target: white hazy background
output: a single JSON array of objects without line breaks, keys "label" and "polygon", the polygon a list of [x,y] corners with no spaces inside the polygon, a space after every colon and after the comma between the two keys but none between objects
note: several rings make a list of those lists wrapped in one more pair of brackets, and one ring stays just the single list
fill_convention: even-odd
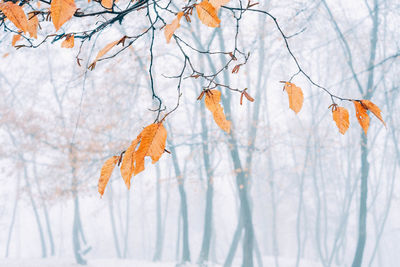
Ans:
[{"label": "white hazy background", "polygon": [[[178,178],[170,153],[165,153],[156,165],[146,160],[146,170],[133,178],[130,192],[126,189],[119,170],[115,170],[102,199],[96,189],[102,163],[111,156],[120,154],[144,127],[154,121],[156,102],[152,102],[148,73],[150,36],[146,36],[115,58],[99,62],[93,72],[85,68],[106,44],[123,36],[140,32],[146,25],[145,12],[134,12],[125,18],[122,25],[115,23],[82,47],[82,68],[75,63],[80,41],[76,39],[74,49],[62,49],[59,42],[47,42],[38,48],[15,50],[11,45],[12,34],[1,32],[0,40],[0,267],[76,266],[73,245],[73,220],[79,217],[84,238],[80,235],[80,252],[89,266],[103,267],[118,266],[174,266],[182,261],[182,224],[179,183],[183,183],[187,199],[189,244],[192,265],[196,266],[202,244],[207,184],[207,178],[203,158],[201,117],[205,115],[214,189],[211,245],[208,266],[223,266],[239,220],[240,206],[235,169],[229,150],[228,137],[214,122],[210,113],[199,108],[204,104],[195,100],[206,83],[200,79],[184,79],[180,107],[165,120],[168,133],[167,150],[174,146],[181,174]],[[256,102],[239,105],[240,94],[222,89],[222,95],[231,95],[231,118],[243,169],[251,171],[247,177],[256,245],[255,266],[262,260],[263,266],[350,266],[356,250],[360,197],[361,157],[361,129],[356,119],[353,105],[348,102],[337,102],[350,111],[350,128],[344,136],[339,134],[328,107],[331,103],[330,97],[298,74],[292,81],[302,87],[305,97],[303,109],[297,116],[288,107],[287,97],[279,81],[289,79],[297,70],[272,20],[261,14],[246,12],[240,24],[239,49],[251,53],[249,61],[234,75],[229,68],[219,79],[239,88],[247,87]],[[375,67],[369,70],[371,39],[373,35],[370,10],[375,1],[326,1],[335,19],[333,23],[322,1],[261,1],[257,7],[275,15],[287,36],[301,32],[288,40],[303,69],[314,79],[336,95],[358,99],[362,97],[349,65],[350,61],[363,88],[367,86],[368,76],[373,70],[372,101],[381,108],[387,127],[372,115],[368,136],[368,163],[367,236],[362,266],[399,266],[400,198],[399,168],[400,161],[399,76],[400,70],[399,57],[386,59],[400,50],[400,6],[397,0],[378,0],[379,22]],[[175,43],[166,44],[163,31],[156,30],[154,53],[155,89],[168,111],[175,106],[177,99],[177,80],[165,78],[180,74],[183,62]],[[192,24],[184,23],[176,33],[195,47],[208,46],[211,38],[210,50],[233,50],[235,22],[229,11],[223,9],[220,13],[222,42],[212,29],[201,25],[194,14]],[[198,69],[211,72],[210,61],[218,68],[223,64],[219,55],[208,58],[188,50]],[[93,18],[67,22],[68,31],[81,30],[93,23]],[[242,239],[235,253],[233,265],[240,266],[242,258]],[[153,263],[156,246],[162,240],[162,258]],[[43,22],[42,37],[53,31],[51,22]],[[334,22],[339,26],[346,40],[345,45],[335,29]],[[254,151],[248,139],[256,128]],[[157,238],[157,218],[162,229]],[[85,6],[87,1],[77,1],[77,6]],[[229,6],[238,6],[238,1],[232,0]],[[250,152],[252,156],[250,164],[245,161]],[[184,2],[177,1],[176,6],[183,6]]]}]

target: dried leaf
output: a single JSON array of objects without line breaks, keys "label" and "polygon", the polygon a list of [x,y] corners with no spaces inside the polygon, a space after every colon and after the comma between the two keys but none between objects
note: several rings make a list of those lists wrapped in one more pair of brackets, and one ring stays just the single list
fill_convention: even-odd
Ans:
[{"label": "dried leaf", "polygon": [[144,128],[140,135],[141,139],[140,140],[140,146],[136,152],[135,157],[134,176],[144,170],[144,160],[145,156],[151,156],[153,164],[158,161],[161,156],[164,152],[167,135],[167,132],[162,123],[155,123],[148,126]]},{"label": "dried leaf", "polygon": [[353,101],[355,108],[356,112],[356,116],[359,123],[363,129],[366,136],[368,131],[370,119],[367,113],[367,110],[365,106],[363,105],[358,101]]},{"label": "dried leaf", "polygon": [[73,48],[74,46],[74,35],[72,34],[69,35],[68,34],[63,42],[62,41],[61,47],[64,48]]},{"label": "dried leaf", "polygon": [[72,18],[77,8],[76,7],[74,0],[52,0],[51,2],[50,11],[51,17],[56,30],[57,32],[63,24]]},{"label": "dried leaf", "polygon": [[349,114],[348,110],[343,107],[338,107],[335,105],[334,107],[333,105],[332,112],[333,120],[334,120],[338,128],[340,133],[344,135],[345,133],[348,129],[350,124],[349,121]]},{"label": "dried leaf", "polygon": [[28,21],[26,16],[21,6],[10,1],[2,3],[0,3],[0,9],[9,20],[19,29],[24,32],[24,33],[28,31]]},{"label": "dried leaf", "polygon": [[304,98],[303,93],[300,87],[298,87],[294,84],[289,82],[285,82],[284,90],[287,92],[289,100],[289,106],[296,114],[301,110],[303,103]]},{"label": "dried leaf", "polygon": [[230,132],[231,122],[227,120],[223,111],[223,109],[220,103],[221,93],[220,91],[216,90],[210,90],[206,92],[205,103],[206,106],[208,110],[210,110],[213,115],[214,120],[221,129],[228,133]]},{"label": "dried leaf", "polygon": [[111,9],[113,5],[113,0],[101,0],[101,5],[106,8],[109,9]]},{"label": "dried leaf", "polygon": [[21,39],[21,35],[19,34],[15,34],[14,36],[13,34],[12,42],[12,46],[15,47],[16,43]]},{"label": "dried leaf", "polygon": [[140,134],[131,144],[127,150],[125,152],[122,162],[120,170],[121,171],[121,175],[128,189],[130,188],[130,182],[132,175],[134,171],[134,164],[135,158],[136,148],[140,140]]},{"label": "dried leaf", "polygon": [[219,10],[221,6],[225,5],[231,1],[229,0],[211,0],[209,1],[212,6],[218,11]]},{"label": "dried leaf", "polygon": [[240,68],[241,64],[239,64],[233,67],[235,68],[232,69],[232,73],[235,74],[237,74]]},{"label": "dried leaf", "polygon": [[182,17],[184,13],[183,12],[179,12],[176,17],[171,23],[166,25],[165,28],[164,32],[166,39],[167,43],[170,43],[170,41],[175,31],[180,27],[180,23],[181,17]]},{"label": "dried leaf", "polygon": [[110,158],[103,164],[98,184],[98,191],[102,197],[102,194],[103,196],[107,184],[110,178],[115,166],[117,163],[119,159],[119,156],[114,156]]},{"label": "dried leaf", "polygon": [[37,39],[37,30],[39,23],[38,17],[33,13],[35,12],[30,12],[28,15],[29,19],[28,20],[28,31],[30,36],[36,39]]},{"label": "dried leaf", "polygon": [[202,91],[198,97],[197,96],[197,100],[202,100],[203,97],[205,93],[205,91]]},{"label": "dried leaf", "polygon": [[97,62],[100,58],[101,58],[116,45],[123,39],[121,39],[110,43],[104,47],[104,48],[99,51],[94,61],[90,64],[89,69],[93,70],[94,69]]},{"label": "dried leaf", "polygon": [[196,5],[196,8],[198,16],[201,22],[207,26],[212,27],[219,27],[220,21],[217,14],[217,10],[206,0],[205,0],[200,3]]},{"label": "dried leaf", "polygon": [[243,93],[247,100],[251,102],[254,102],[254,98],[250,96],[247,92],[247,91],[246,89]]},{"label": "dried leaf", "polygon": [[386,128],[386,124],[383,119],[381,115],[381,111],[377,105],[376,105],[372,102],[368,100],[361,100],[362,104],[378,118],[385,126]]}]

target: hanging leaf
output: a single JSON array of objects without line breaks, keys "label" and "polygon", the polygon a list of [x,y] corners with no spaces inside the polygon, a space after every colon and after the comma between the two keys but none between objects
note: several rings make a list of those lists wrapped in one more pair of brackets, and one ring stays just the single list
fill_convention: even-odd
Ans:
[{"label": "hanging leaf", "polygon": [[114,156],[110,158],[103,164],[98,184],[98,191],[102,197],[102,194],[103,196],[107,183],[108,183],[115,166],[118,162],[119,160],[119,156]]},{"label": "hanging leaf", "polygon": [[136,148],[140,140],[140,134],[131,144],[127,150],[125,152],[122,162],[120,170],[121,171],[121,175],[128,189],[130,189],[130,182],[132,175],[134,171],[134,164],[135,158]]},{"label": "hanging leaf", "polygon": [[16,43],[21,39],[21,35],[19,34],[15,34],[14,36],[13,34],[12,42],[12,46],[15,47]]},{"label": "hanging leaf", "polygon": [[93,70],[95,67],[98,60],[100,59],[109,51],[116,45],[120,43],[122,39],[115,41],[110,43],[104,47],[104,48],[99,51],[95,59],[90,65],[88,68],[88,69]]},{"label": "hanging leaf", "polygon": [[21,6],[10,1],[6,1],[8,2],[0,3],[0,9],[9,20],[19,29],[24,32],[24,33],[28,31],[28,21],[26,16]]},{"label": "hanging leaf", "polygon": [[164,153],[166,140],[167,136],[167,132],[162,123],[155,123],[148,126],[144,128],[140,135],[140,145],[138,149],[135,154],[135,158],[134,175],[136,175],[145,169],[144,165],[145,161],[144,160],[145,156],[151,156],[153,164],[158,161],[162,154]]},{"label": "hanging leaf", "polygon": [[206,0],[205,0],[200,3],[196,5],[196,7],[197,13],[199,18],[202,23],[209,27],[219,27],[220,23],[220,19],[218,17],[216,9]]},{"label": "hanging leaf", "polygon": [[73,48],[74,46],[74,35],[72,34],[70,34],[66,36],[64,41],[62,42],[61,47],[64,48]]},{"label": "hanging leaf", "polygon": [[29,19],[28,20],[28,27],[27,31],[28,31],[30,36],[36,39],[37,39],[37,30],[39,23],[38,17],[36,16],[34,12],[30,12],[28,15]]},{"label": "hanging leaf", "polygon": [[214,120],[219,127],[223,130],[228,133],[230,132],[231,122],[227,120],[223,111],[223,108],[220,103],[221,93],[220,91],[216,90],[208,90],[207,92],[206,90],[205,104],[207,108],[213,115]]},{"label": "hanging leaf", "polygon": [[333,119],[335,122],[341,134],[344,135],[345,133],[348,129],[350,124],[349,121],[349,114],[348,110],[343,107],[338,107],[336,104],[332,106],[332,113]]},{"label": "hanging leaf", "polygon": [[289,100],[289,106],[296,114],[301,110],[303,103],[304,98],[303,93],[300,87],[298,87],[294,84],[289,82],[285,82],[284,89],[287,92]]},{"label": "hanging leaf", "polygon": [[369,126],[370,119],[367,113],[367,107],[360,103],[360,101],[353,101],[355,108],[356,112],[356,116],[359,123],[363,129],[365,134],[366,136]]},{"label": "hanging leaf", "polygon": [[63,24],[72,18],[77,8],[76,7],[74,0],[51,0],[50,13],[55,28],[57,32]]},{"label": "hanging leaf", "polygon": [[245,96],[248,101],[253,102],[254,102],[254,98],[250,96],[247,92],[247,88],[245,88],[242,92],[240,98],[240,105],[242,105],[243,101],[243,96]]},{"label": "hanging leaf", "polygon": [[378,118],[384,125],[386,128],[386,124],[383,119],[381,115],[381,111],[377,105],[376,105],[372,102],[368,100],[361,100],[362,104]]},{"label": "hanging leaf", "polygon": [[209,2],[217,11],[219,10],[221,6],[225,5],[231,1],[229,0],[210,0]]},{"label": "hanging leaf", "polygon": [[109,9],[111,9],[113,5],[113,0],[101,0],[101,5],[106,8]]},{"label": "hanging leaf", "polygon": [[180,23],[181,17],[182,17],[184,13],[183,12],[179,12],[176,17],[171,23],[166,25],[165,28],[164,32],[166,39],[167,43],[170,43],[170,41],[175,31],[180,27]]}]

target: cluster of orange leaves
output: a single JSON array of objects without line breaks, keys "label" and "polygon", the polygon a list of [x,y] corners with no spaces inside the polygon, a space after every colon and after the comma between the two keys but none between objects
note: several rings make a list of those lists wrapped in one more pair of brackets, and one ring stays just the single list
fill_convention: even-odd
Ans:
[{"label": "cluster of orange leaves", "polygon": [[[366,136],[368,131],[370,120],[370,118],[367,112],[368,111],[372,112],[382,123],[386,126],[381,114],[379,107],[372,102],[368,100],[352,100],[354,105],[356,113],[356,117],[364,132]],[[290,82],[285,82],[284,89],[287,92],[289,100],[289,107],[297,114],[301,109],[303,104],[304,98],[301,88]],[[328,108],[332,108],[332,117],[338,128],[340,133],[344,135],[348,129],[350,125],[349,118],[349,113],[347,109],[343,107],[339,107],[337,104],[333,104]]]},{"label": "cluster of orange leaves", "polygon": [[[158,123],[154,123],[144,128],[143,130],[131,144],[124,153],[119,156],[114,156],[110,158],[103,164],[98,184],[98,191],[102,196],[114,169],[117,164],[121,163],[120,169],[121,175],[128,189],[130,188],[131,179],[132,175],[137,175],[145,169],[145,157],[147,156],[151,157],[153,164],[157,162],[165,151],[167,132],[161,121]],[[205,94],[205,107],[212,113],[214,120],[219,127],[226,132],[229,133],[231,128],[231,122],[227,120],[223,111],[223,108],[220,103],[221,93],[219,90],[204,90],[197,99],[201,100]],[[242,93],[242,97],[243,95],[252,99],[247,93]]]},{"label": "cluster of orange leaves", "polygon": [[[37,34],[39,23],[36,12],[29,12],[27,17],[24,11],[22,6],[18,4],[17,4],[10,1],[6,2],[0,3],[0,9],[4,14],[20,31],[20,33],[29,33],[30,37],[37,39]],[[71,19],[75,12],[77,8],[75,4],[74,0],[52,0],[50,7],[50,15],[54,26],[57,32],[64,23]],[[12,44],[14,47],[16,43],[20,38],[20,34],[13,36]]]},{"label": "cluster of orange leaves", "polygon": [[117,164],[121,163],[120,169],[122,177],[129,190],[130,186],[132,175],[137,175],[145,169],[145,157],[147,156],[151,157],[153,164],[157,162],[165,151],[165,147],[167,135],[167,132],[162,123],[162,122],[151,124],[144,128],[123,154],[123,156],[114,156],[110,158],[103,164],[98,185],[98,192],[103,195],[112,173]]},{"label": "cluster of orange leaves", "polygon": [[[227,4],[230,0],[204,0],[198,4],[194,5],[196,9],[198,17],[203,24],[209,27],[219,27],[221,21],[218,16],[218,11],[222,5]],[[166,25],[164,32],[167,43],[169,43],[172,37],[175,32],[180,26],[180,21],[183,15],[189,23],[191,18],[189,17],[192,13],[192,9],[188,9],[184,12],[178,12],[175,19],[171,23]]]}]

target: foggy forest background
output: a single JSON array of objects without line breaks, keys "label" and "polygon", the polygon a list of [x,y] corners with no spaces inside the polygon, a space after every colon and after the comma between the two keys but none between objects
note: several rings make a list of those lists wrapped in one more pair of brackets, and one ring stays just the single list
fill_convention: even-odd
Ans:
[{"label": "foggy forest background", "polygon": [[[156,165],[146,160],[146,170],[133,178],[128,192],[117,167],[101,199],[97,189],[100,169],[106,159],[123,151],[143,128],[154,121],[157,102],[152,97],[148,72],[150,35],[144,37],[116,57],[97,63],[95,70],[88,72],[87,67],[102,47],[132,31],[144,29],[146,20],[135,13],[96,36],[82,50],[80,68],[75,57],[80,45],[72,49],[60,48],[60,42],[47,42],[37,48],[14,49],[11,45],[12,33],[0,32],[0,267],[45,266],[156,266],[242,266],[245,230],[251,228],[254,233],[252,248],[254,266],[351,266],[358,257],[361,266],[400,266],[400,186],[399,182],[400,152],[400,87],[400,3],[395,0],[301,0],[259,1],[255,8],[266,10],[275,16],[286,34],[292,51],[308,75],[337,95],[357,99],[370,99],[381,108],[387,128],[372,115],[367,138],[356,120],[353,104],[338,102],[350,111],[350,128],[344,136],[339,133],[331,115],[329,95],[313,85],[301,74],[292,79],[304,92],[304,107],[297,115],[289,109],[287,96],[280,81],[288,79],[298,71],[273,21],[261,13],[245,13],[240,23],[238,46],[251,56],[236,75],[227,70],[216,79],[234,87],[246,88],[255,101],[239,103],[240,94],[221,88],[224,110],[232,125],[232,134],[227,134],[217,126],[202,102],[196,100],[204,85],[200,79],[184,79],[181,86],[182,97],[178,108],[164,123],[168,133],[166,149],[172,154],[165,153]],[[157,29],[154,41],[154,87],[168,109],[174,108],[177,100],[177,81],[168,77],[180,74],[182,62],[178,48],[172,43],[166,44],[163,32]],[[177,34],[198,49],[230,51],[234,45],[236,25],[231,12],[221,9],[221,28],[207,28],[196,19],[182,25]],[[199,69],[211,72],[225,65],[227,58],[220,55],[203,55],[187,50]],[[364,255],[357,255],[360,210],[367,217]],[[240,191],[244,186],[237,183],[240,176],[245,180],[251,220],[241,208]],[[361,187],[369,188],[365,210],[360,209]],[[68,27],[79,30],[90,22],[71,19]],[[50,21],[40,24],[44,31],[52,27]],[[177,11],[185,1],[175,1]],[[237,6],[239,1],[233,0],[227,6]]]}]

